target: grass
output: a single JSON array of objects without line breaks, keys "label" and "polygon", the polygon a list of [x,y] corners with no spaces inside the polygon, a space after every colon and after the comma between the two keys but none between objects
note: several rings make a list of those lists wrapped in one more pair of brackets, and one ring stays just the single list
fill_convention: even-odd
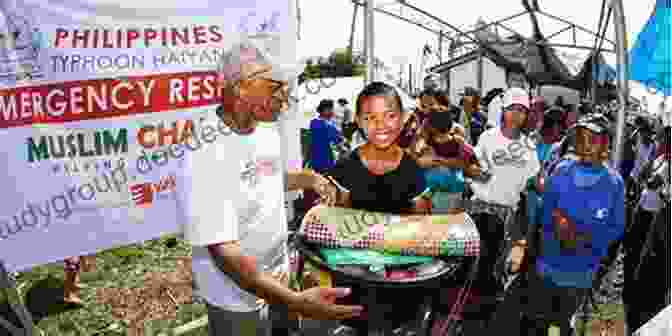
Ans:
[{"label": "grass", "polygon": [[[81,274],[82,282],[86,287],[81,290],[80,295],[84,303],[83,307],[72,309],[57,302],[62,293],[63,265],[59,263],[40,266],[19,274],[17,278],[17,286],[39,329],[45,336],[112,336],[129,335],[129,326],[114,317],[110,306],[97,303],[96,298],[96,288],[134,288],[142,286],[144,275],[149,272],[170,272],[175,268],[177,258],[191,256],[191,248],[184,242],[171,235],[158,239],[135,245],[104,251],[96,255],[96,267],[94,271]],[[207,328],[197,321],[206,315],[206,308],[201,303],[179,304],[176,319],[149,321],[145,326],[144,336],[207,336]],[[622,309],[620,305],[611,305],[603,311],[603,316],[595,316],[593,320],[604,319],[622,319]],[[186,332],[178,328],[191,322],[197,325]],[[2,307],[7,300],[0,296],[0,316],[2,313]],[[590,333],[586,336],[599,336]],[[5,334],[0,329],[0,336]],[[173,330],[180,330],[176,335]]]},{"label": "grass", "polygon": [[[40,266],[19,274],[17,278],[17,286],[27,307],[31,312],[38,328],[46,335],[52,336],[128,335],[128,326],[113,317],[111,307],[96,302],[96,288],[134,288],[142,285],[144,274],[150,272],[169,272],[176,266],[176,258],[192,256],[189,245],[171,235],[136,245],[104,251],[96,255],[96,270],[81,274],[81,281],[86,287],[81,290],[80,295],[84,303],[83,307],[73,309],[57,302],[62,294],[63,273],[63,265],[59,263]],[[197,303],[179,305],[176,319],[165,321],[158,320],[147,322],[145,336],[162,334],[171,335],[173,329],[204,316],[206,312],[204,305]],[[204,336],[208,334],[205,327],[182,334],[184,336]],[[0,303],[7,299],[0,297]]]}]

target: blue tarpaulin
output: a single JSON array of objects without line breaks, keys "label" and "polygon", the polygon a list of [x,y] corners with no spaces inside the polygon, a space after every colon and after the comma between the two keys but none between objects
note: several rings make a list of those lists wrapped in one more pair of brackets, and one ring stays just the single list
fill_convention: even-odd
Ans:
[{"label": "blue tarpaulin", "polygon": [[666,96],[672,96],[672,17],[671,4],[672,0],[657,0],[653,13],[642,30],[639,34],[636,42],[630,53],[630,71],[631,79],[641,82],[649,88],[658,92]]}]

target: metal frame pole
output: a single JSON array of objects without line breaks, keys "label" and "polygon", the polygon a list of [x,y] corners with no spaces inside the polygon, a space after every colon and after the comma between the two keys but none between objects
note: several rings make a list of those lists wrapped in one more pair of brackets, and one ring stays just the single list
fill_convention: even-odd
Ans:
[{"label": "metal frame pole", "polygon": [[367,69],[366,84],[370,83],[376,80],[375,58],[374,51],[375,42],[374,37],[374,33],[375,29],[374,20],[375,0],[367,0],[365,10],[365,39],[366,61]]},{"label": "metal frame pole", "polygon": [[616,47],[615,48],[616,54],[617,80],[617,84],[619,96],[619,109],[617,117],[617,125],[614,150],[612,154],[612,163],[614,168],[618,168],[621,162],[623,150],[625,125],[625,119],[627,106],[629,99],[629,68],[628,51],[627,34],[624,9],[622,0],[612,0],[613,17]]},{"label": "metal frame pole", "polygon": [[[612,160],[613,168],[618,169],[621,163],[625,140],[625,119],[627,106],[629,99],[629,66],[627,34],[624,9],[622,0],[612,0],[611,5],[613,12],[613,17],[615,36],[616,66],[617,68],[617,82],[619,102],[619,109],[617,117],[617,125],[614,150],[612,154]],[[624,329],[624,335],[631,335],[632,330],[628,327],[626,321]]]}]

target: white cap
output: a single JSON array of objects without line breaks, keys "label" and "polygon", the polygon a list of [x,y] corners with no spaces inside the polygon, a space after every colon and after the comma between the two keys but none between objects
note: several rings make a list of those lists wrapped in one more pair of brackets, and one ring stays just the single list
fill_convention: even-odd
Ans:
[{"label": "white cap", "polygon": [[504,93],[502,101],[503,101],[502,108],[506,108],[512,105],[517,104],[525,106],[529,110],[531,105],[530,103],[530,99],[529,95],[527,91],[521,88],[510,88]]}]

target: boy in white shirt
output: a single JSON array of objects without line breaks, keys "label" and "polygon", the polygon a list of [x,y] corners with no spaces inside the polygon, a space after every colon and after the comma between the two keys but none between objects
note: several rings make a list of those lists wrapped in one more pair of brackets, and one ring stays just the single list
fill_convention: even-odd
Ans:
[{"label": "boy in white shirt", "polygon": [[287,235],[287,225],[284,204],[284,191],[306,188],[313,188],[325,198],[336,194],[335,188],[324,178],[311,172],[284,173],[280,149],[281,139],[276,127],[265,125],[259,128],[260,122],[275,122],[282,111],[287,111],[287,81],[278,80],[278,65],[271,65],[262,48],[248,42],[236,46],[223,59],[224,66],[220,72],[222,104],[212,116],[200,124],[194,134],[201,134],[206,145],[185,154],[179,181],[178,203],[185,217],[185,237],[193,246],[193,270],[197,294],[206,300],[208,308],[210,335],[270,335],[271,327],[263,314],[264,302],[282,310],[319,320],[339,320],[351,318],[360,314],[363,307],[334,305],[335,299],[349,294],[349,289],[335,288],[315,288],[296,293],[270,274],[270,266],[276,263],[277,256],[282,255]]}]

